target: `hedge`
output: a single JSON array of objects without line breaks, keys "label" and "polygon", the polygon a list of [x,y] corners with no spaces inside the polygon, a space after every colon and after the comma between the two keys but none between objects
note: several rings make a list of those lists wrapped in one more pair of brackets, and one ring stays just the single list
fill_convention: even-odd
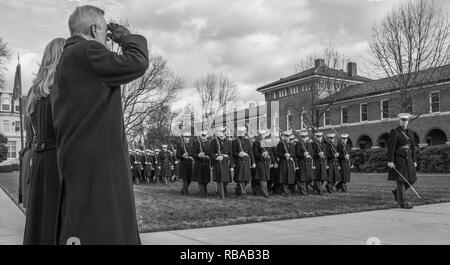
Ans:
[{"label": "hedge", "polygon": [[[437,145],[418,149],[417,158],[418,156],[418,164],[417,171],[429,173],[450,173],[450,145]],[[353,150],[351,152],[351,159],[354,166],[353,171],[358,172],[387,172],[386,149],[384,148],[375,149]]]},{"label": "hedge", "polygon": [[3,165],[1,166],[0,167],[0,173],[8,173],[13,172],[13,168],[12,165]]}]

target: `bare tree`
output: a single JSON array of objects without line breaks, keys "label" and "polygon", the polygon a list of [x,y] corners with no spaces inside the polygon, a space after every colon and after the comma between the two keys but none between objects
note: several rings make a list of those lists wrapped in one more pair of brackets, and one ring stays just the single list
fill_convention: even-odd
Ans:
[{"label": "bare tree", "polygon": [[[212,121],[216,119],[218,115],[222,113],[229,104],[233,104],[236,97],[236,85],[230,80],[226,74],[221,73],[219,74],[211,73],[203,77],[197,79],[194,86],[201,103],[202,114],[208,121]],[[203,121],[202,126],[203,128]]]},{"label": "bare tree", "polygon": [[[373,62],[374,66],[382,71],[393,82],[393,86],[399,89],[400,103],[398,111],[403,112],[412,112],[412,99],[418,88],[424,85],[428,85],[433,82],[431,78],[440,72],[439,66],[449,64],[449,34],[450,26],[448,16],[434,1],[417,0],[415,1],[409,1],[400,5],[389,13],[381,23],[373,26],[372,37],[370,43],[370,49],[373,56]],[[414,114],[419,115],[426,110],[415,109]]]},{"label": "bare tree", "polygon": [[[121,90],[122,96],[122,103],[124,119],[124,127],[129,141],[135,141],[145,136],[147,130],[152,127],[155,120],[151,118],[162,107],[173,101],[176,97],[178,91],[184,88],[184,83],[182,79],[174,74],[169,68],[166,59],[151,52],[151,48],[149,46],[149,67],[145,74],[140,78],[134,81],[122,86]],[[121,19],[115,20],[110,18],[110,23],[113,22],[123,25],[128,28],[130,32],[135,33],[139,32],[134,28],[132,28],[127,20]],[[120,54],[121,50],[120,46],[111,41],[107,43],[110,50]]]},{"label": "bare tree", "polygon": [[315,60],[319,58],[323,59],[325,64],[328,68],[337,69],[344,69],[345,65],[348,61],[345,55],[340,51],[332,46],[330,46],[325,48],[318,52],[311,52],[305,57],[299,60],[299,61],[295,67],[295,72],[299,73],[305,70],[315,67]]},{"label": "bare tree", "polygon": [[7,43],[5,43],[0,37],[0,88],[3,87],[5,81],[4,78],[3,73],[5,69],[5,65],[6,61],[10,58],[11,53],[9,49],[7,47]]},{"label": "bare tree", "polygon": [[144,76],[122,87],[122,100],[124,116],[124,124],[126,132],[132,140],[139,136],[144,135],[144,128],[151,125],[148,124],[150,115],[161,107],[173,101],[176,97],[177,92],[183,88],[183,81],[171,72],[167,65],[167,61],[160,56],[150,56],[150,66]]},{"label": "bare tree", "polygon": [[[347,57],[341,52],[334,47],[330,46],[318,52],[312,52],[298,62],[295,68],[297,73],[313,69],[315,74],[322,75],[319,79],[312,80],[302,85],[307,93],[302,99],[294,103],[287,104],[284,108],[291,110],[291,115],[301,123],[303,118],[304,123],[308,122],[319,128],[319,122],[326,110],[334,104],[338,98],[344,96],[341,89],[349,85],[354,84],[345,78],[347,74],[343,69],[348,61]],[[316,67],[316,60],[320,58],[324,64]],[[326,106],[321,105],[325,102]],[[321,107],[319,108],[319,103]]]}]

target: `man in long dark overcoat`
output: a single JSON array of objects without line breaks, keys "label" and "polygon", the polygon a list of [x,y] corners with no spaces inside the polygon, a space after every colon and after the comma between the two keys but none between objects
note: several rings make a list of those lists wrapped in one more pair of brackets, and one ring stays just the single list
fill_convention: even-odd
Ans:
[{"label": "man in long dark overcoat", "polygon": [[[127,140],[124,128],[120,85],[130,82],[142,76],[149,66],[147,42],[144,36],[132,34],[124,27],[116,24],[107,25],[103,10],[92,6],[76,7],[69,20],[71,36],[66,42],[55,76],[56,87],[51,90],[51,102],[57,142],[57,157],[59,173],[62,178],[62,190],[59,208],[59,244],[73,243],[88,244],[140,244],[127,145]],[[108,36],[121,47],[122,53],[118,54],[110,51],[106,46],[107,28],[110,32]]]},{"label": "man in long dark overcoat", "polygon": [[216,136],[212,139],[210,149],[210,157],[212,165],[213,180],[217,183],[217,199],[225,199],[225,194],[224,183],[228,183],[231,181],[230,174],[230,158],[231,154],[230,150],[225,150],[225,145],[226,141],[224,133],[224,128],[218,128],[216,131]]},{"label": "man in long dark overcoat", "polygon": [[340,141],[339,141],[337,146],[337,150],[339,153],[338,162],[339,160],[340,172],[340,178],[339,182],[335,185],[337,191],[347,192],[347,186],[346,184],[350,182],[351,170],[352,167],[350,155],[351,149],[348,143],[348,139],[349,135],[347,134],[341,134],[340,137]]},{"label": "man in long dark overcoat", "polygon": [[258,136],[252,146],[252,149],[256,164],[255,173],[253,177],[256,182],[256,186],[257,194],[259,193],[265,197],[269,197],[267,186],[267,181],[270,180],[270,169],[272,165],[272,158],[269,151],[267,150],[262,141],[266,134],[266,130],[260,130],[257,132]]},{"label": "man in long dark overcoat", "polygon": [[395,190],[392,191],[395,199],[401,208],[409,209],[413,207],[406,203],[404,197],[404,192],[417,181],[416,170],[417,165],[416,148],[414,134],[412,130],[408,129],[410,114],[406,113],[402,113],[398,115],[401,124],[397,127],[391,130],[387,145],[387,153],[388,167],[390,168],[388,176],[388,180],[392,181],[396,181],[397,186]]},{"label": "man in long dark overcoat", "polygon": [[179,176],[183,182],[182,188],[180,192],[184,195],[189,195],[189,186],[192,180],[193,166],[194,159],[189,154],[191,147],[191,145],[189,137],[191,136],[189,132],[185,132],[178,143],[176,149],[176,156],[179,160]]},{"label": "man in long dark overcoat", "polygon": [[211,161],[209,155],[209,146],[207,142],[207,131],[202,131],[200,136],[193,142],[191,151],[191,155],[194,159],[194,163],[193,176],[192,180],[197,182],[199,187],[199,195],[202,197],[208,197],[207,185],[211,182]]},{"label": "man in long dark overcoat", "polygon": [[281,192],[283,196],[289,196],[290,194],[289,185],[295,184],[295,171],[296,165],[293,157],[292,156],[295,152],[294,148],[289,142],[289,137],[291,134],[291,130],[283,132],[282,138],[277,146],[277,155],[279,159],[279,182],[282,188]]},{"label": "man in long dark overcoat", "polygon": [[236,139],[232,143],[232,150],[234,161],[234,181],[236,182],[236,186],[235,190],[237,198],[246,198],[246,188],[247,184],[251,181],[251,169],[256,167],[252,149],[251,144],[249,140],[245,138],[246,127],[237,127],[237,135]]}]

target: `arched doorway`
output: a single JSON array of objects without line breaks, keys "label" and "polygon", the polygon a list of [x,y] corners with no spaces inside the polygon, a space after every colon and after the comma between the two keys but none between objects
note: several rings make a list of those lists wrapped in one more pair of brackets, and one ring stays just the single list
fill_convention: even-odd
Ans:
[{"label": "arched doorway", "polygon": [[361,149],[370,149],[373,145],[373,143],[370,137],[366,135],[362,135],[364,136],[360,136],[357,142],[357,147],[359,147]]},{"label": "arched doorway", "polygon": [[433,129],[426,135],[425,140],[427,144],[431,146],[436,145],[445,144],[447,141],[447,137],[445,133],[440,129],[437,128]]},{"label": "arched doorway", "polygon": [[382,148],[386,148],[389,136],[389,133],[383,133],[378,139],[378,146]]}]

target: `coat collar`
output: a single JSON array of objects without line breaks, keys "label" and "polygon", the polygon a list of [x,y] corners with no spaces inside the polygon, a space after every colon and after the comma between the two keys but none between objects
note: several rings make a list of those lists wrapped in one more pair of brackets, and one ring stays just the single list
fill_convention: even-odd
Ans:
[{"label": "coat collar", "polygon": [[73,36],[67,39],[65,43],[64,48],[68,47],[69,46],[70,46],[82,41],[86,41],[86,39],[85,38],[81,36],[76,35],[74,36]]}]

